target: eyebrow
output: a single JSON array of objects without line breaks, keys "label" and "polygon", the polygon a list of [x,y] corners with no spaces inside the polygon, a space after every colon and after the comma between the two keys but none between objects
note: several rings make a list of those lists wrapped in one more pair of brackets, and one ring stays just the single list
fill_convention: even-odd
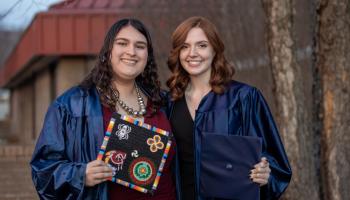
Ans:
[{"label": "eyebrow", "polygon": [[[131,41],[129,39],[125,38],[115,38],[114,41],[122,40],[125,41]],[[141,41],[136,41],[137,44],[143,44],[147,46],[147,42]]]},{"label": "eyebrow", "polygon": [[[201,43],[209,43],[209,41],[203,40],[202,41],[198,41],[194,43],[196,44]],[[184,42],[184,44],[188,44],[190,43]]]}]

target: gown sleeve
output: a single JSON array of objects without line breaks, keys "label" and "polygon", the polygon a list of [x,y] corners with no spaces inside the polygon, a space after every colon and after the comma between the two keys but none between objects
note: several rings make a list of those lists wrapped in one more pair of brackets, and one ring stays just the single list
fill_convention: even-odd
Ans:
[{"label": "gown sleeve", "polygon": [[260,91],[254,88],[250,91],[245,100],[243,104],[243,112],[245,129],[248,131],[249,135],[255,135],[262,138],[262,156],[267,158],[268,162],[269,162],[271,171],[269,180],[267,185],[261,187],[261,199],[267,200],[274,199],[278,199],[286,189],[291,179],[292,173],[290,165],[274,120],[269,108],[265,100]]},{"label": "gown sleeve", "polygon": [[[75,162],[69,158],[68,153],[65,147],[66,143],[66,140],[73,139],[66,136],[66,132],[67,124],[70,118],[65,109],[54,103],[49,108],[45,118],[44,125],[38,140],[31,160],[32,176],[33,181],[40,199],[81,199],[83,194],[85,177],[86,164]],[[69,155],[74,154],[74,152],[70,152]]]}]

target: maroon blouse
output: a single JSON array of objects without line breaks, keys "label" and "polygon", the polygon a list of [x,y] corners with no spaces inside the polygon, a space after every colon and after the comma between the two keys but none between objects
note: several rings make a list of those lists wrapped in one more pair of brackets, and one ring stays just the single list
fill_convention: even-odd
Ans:
[{"label": "maroon blouse", "polygon": [[[172,143],[169,153],[168,158],[164,166],[160,181],[156,190],[153,196],[149,194],[146,194],[112,182],[108,182],[108,191],[110,200],[169,200],[176,200],[175,193],[175,186],[172,175],[171,164],[173,158],[175,153],[174,148],[175,143]],[[146,123],[168,131],[171,131],[170,123],[163,112],[158,111],[153,117],[145,116],[144,121]],[[106,131],[109,122],[112,114],[112,111],[107,107],[103,106],[103,116],[104,130]],[[151,110],[151,106],[149,102],[146,109],[149,113]]]}]

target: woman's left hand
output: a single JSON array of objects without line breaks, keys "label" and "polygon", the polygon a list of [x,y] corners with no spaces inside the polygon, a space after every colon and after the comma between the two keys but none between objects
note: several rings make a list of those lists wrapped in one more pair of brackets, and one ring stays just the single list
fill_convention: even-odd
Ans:
[{"label": "woman's left hand", "polygon": [[266,158],[264,157],[262,157],[260,162],[258,164],[254,165],[254,169],[251,170],[251,172],[250,177],[253,182],[260,184],[260,186],[266,185],[270,176],[271,168],[270,170],[269,164]]}]

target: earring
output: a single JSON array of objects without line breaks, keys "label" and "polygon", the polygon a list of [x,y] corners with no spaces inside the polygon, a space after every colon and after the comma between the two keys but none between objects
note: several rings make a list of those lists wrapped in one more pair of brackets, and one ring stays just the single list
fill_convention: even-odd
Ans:
[{"label": "earring", "polygon": [[104,54],[101,59],[100,59],[103,64],[106,60],[106,58]]}]

